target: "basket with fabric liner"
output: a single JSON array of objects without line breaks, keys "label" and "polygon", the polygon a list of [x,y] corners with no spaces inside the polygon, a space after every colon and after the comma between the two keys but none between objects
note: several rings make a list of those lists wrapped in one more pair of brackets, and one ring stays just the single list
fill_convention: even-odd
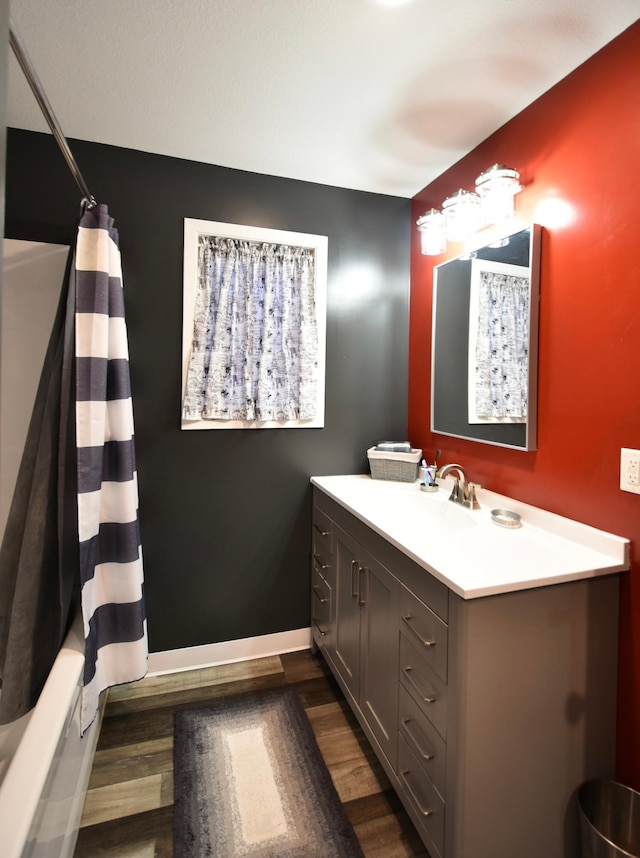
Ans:
[{"label": "basket with fabric liner", "polygon": [[412,449],[410,453],[379,451],[372,447],[367,452],[372,478],[384,480],[407,482],[413,482],[417,479],[418,464],[422,457],[422,449]]}]

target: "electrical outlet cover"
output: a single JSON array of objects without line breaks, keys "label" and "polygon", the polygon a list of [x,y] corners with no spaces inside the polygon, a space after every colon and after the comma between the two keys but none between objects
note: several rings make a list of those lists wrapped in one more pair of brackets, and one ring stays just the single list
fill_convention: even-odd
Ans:
[{"label": "electrical outlet cover", "polygon": [[620,489],[632,493],[640,494],[640,450],[628,448],[621,448],[620,473]]}]

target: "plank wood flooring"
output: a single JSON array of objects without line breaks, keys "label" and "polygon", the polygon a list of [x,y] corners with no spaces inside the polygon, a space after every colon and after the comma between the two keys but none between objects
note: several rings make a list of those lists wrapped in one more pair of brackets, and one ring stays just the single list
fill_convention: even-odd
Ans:
[{"label": "plank wood flooring", "polygon": [[366,858],[430,858],[323,659],[306,651],[228,665],[149,678],[111,690],[99,737],[74,858],[191,858],[173,855],[172,840],[173,806],[173,719],[177,708],[256,690],[290,686],[294,687],[311,723],[321,751],[349,819],[353,825]]}]

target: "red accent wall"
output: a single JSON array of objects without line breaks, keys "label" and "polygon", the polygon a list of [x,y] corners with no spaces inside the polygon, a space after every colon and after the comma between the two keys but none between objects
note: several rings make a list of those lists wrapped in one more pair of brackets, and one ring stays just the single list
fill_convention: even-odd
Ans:
[{"label": "red accent wall", "polygon": [[416,196],[412,202],[414,219],[459,188],[472,189],[477,175],[496,162],[518,168],[524,189],[516,198],[516,216],[522,223],[535,222],[543,225],[539,346],[538,450],[528,453],[431,434],[429,416],[432,278],[433,266],[463,251],[461,246],[449,245],[449,252],[437,258],[420,255],[418,232],[413,229],[412,242],[408,425],[410,442],[432,453],[441,449],[441,463],[460,461],[472,479],[498,492],[631,539],[632,567],[621,578],[617,755],[617,779],[640,791],[640,497],[619,490],[620,447],[640,447],[640,28],[639,21],[513,119]]}]

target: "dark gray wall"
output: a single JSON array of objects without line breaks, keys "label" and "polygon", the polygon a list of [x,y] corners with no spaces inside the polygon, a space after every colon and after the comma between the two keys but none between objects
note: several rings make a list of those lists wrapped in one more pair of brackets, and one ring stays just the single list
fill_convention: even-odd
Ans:
[{"label": "dark gray wall", "polygon": [[[136,429],[142,531],[150,645],[153,652],[301,628],[309,625],[310,476],[314,474],[367,472],[366,449],[380,439],[405,437],[407,404],[410,200],[260,175],[80,141],[69,142],[93,196],[107,204],[120,232]],[[184,216],[327,235],[329,250],[325,429],[180,431],[183,222]],[[51,136],[9,129],[7,149],[6,233],[8,237],[58,242],[71,241],[79,208],[79,193]]]}]

